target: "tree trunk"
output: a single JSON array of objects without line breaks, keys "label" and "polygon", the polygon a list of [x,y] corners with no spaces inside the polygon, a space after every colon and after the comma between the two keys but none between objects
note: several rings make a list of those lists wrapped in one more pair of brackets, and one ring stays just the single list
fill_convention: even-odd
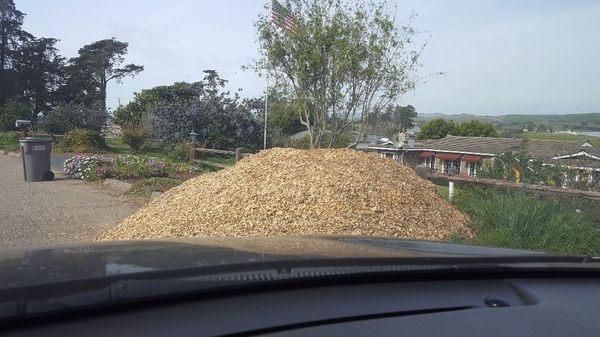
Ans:
[{"label": "tree trunk", "polygon": [[8,42],[5,34],[3,34],[1,39],[0,46],[0,69],[2,72],[5,68],[6,58],[6,47]]},{"label": "tree trunk", "polygon": [[106,76],[104,70],[102,70],[101,79],[101,88],[100,86],[101,94],[101,102],[103,111],[106,112],[107,110],[106,102],[107,94],[107,85]]}]

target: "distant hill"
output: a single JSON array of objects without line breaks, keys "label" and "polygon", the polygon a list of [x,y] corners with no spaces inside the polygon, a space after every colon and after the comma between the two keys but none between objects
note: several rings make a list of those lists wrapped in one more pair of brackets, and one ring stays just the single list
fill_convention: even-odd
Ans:
[{"label": "distant hill", "polygon": [[506,126],[507,127],[523,126],[526,122],[533,122],[536,126],[542,124],[547,127],[551,127],[556,130],[600,130],[600,113],[567,114],[563,115],[547,114],[549,115],[525,115],[513,114],[494,116],[484,116],[469,114],[457,114],[449,115],[438,113],[430,114],[418,114],[416,121],[418,125],[435,118],[442,118],[448,120],[453,120],[457,122],[461,122],[471,120],[477,120],[494,124],[500,127]]},{"label": "distant hill", "polygon": [[600,113],[587,113],[583,114],[578,114],[556,115],[520,115],[514,114],[506,115],[502,116],[502,122],[509,124],[518,124],[525,123],[529,121],[536,123],[593,123],[600,124]]},{"label": "distant hill", "polygon": [[430,114],[418,114],[416,120],[417,124],[421,124],[432,119],[441,118],[448,120],[452,120],[458,122],[473,120],[477,120],[490,123],[498,123],[502,121],[502,116],[485,116],[469,114],[454,114],[450,115],[439,113],[432,113]]}]

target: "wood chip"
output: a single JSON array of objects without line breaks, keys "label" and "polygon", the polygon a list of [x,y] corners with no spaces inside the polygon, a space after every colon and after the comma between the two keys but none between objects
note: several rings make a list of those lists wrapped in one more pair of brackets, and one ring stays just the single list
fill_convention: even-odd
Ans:
[{"label": "wood chip", "polygon": [[232,167],[193,178],[170,190],[100,236],[98,240],[118,240],[199,237],[318,235],[348,235],[379,236],[434,240],[445,240],[456,233],[472,236],[473,232],[468,217],[443,200],[432,183],[417,176],[412,169],[397,164],[390,159],[348,149],[303,150],[274,148],[242,160]]}]

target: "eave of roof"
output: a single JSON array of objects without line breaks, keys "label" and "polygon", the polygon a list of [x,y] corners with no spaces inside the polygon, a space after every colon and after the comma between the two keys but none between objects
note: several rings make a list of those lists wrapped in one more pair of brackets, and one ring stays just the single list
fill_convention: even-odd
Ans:
[{"label": "eave of roof", "polygon": [[411,148],[407,149],[403,149],[408,152],[413,151],[424,151],[440,153],[455,153],[473,155],[496,157],[498,154],[479,152],[462,151],[454,150],[440,150],[433,148]]}]

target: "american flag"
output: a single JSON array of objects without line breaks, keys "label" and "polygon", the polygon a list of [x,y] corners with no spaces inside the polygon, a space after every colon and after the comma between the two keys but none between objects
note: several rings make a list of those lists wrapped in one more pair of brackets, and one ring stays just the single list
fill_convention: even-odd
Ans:
[{"label": "american flag", "polygon": [[291,30],[295,23],[295,19],[289,10],[281,4],[276,0],[272,0],[271,11],[271,20],[278,26],[283,29],[287,30]]}]

